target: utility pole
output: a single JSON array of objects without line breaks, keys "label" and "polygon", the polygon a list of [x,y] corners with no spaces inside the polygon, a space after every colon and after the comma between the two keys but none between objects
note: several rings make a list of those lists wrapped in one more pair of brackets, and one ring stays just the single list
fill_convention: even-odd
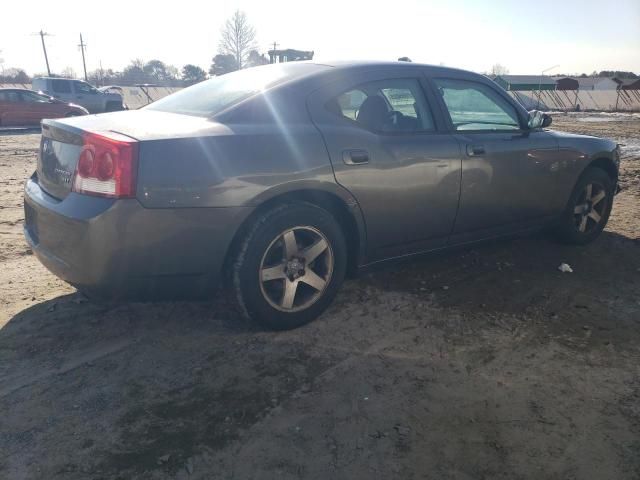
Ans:
[{"label": "utility pole", "polygon": [[274,41],[273,44],[273,49],[272,51],[274,52],[272,56],[270,53],[270,63],[276,63],[276,54],[275,52],[279,44]]},{"label": "utility pole", "polygon": [[40,35],[44,54],[46,63],[48,76],[51,76],[51,72],[48,59],[45,43],[44,38],[46,36],[47,36],[51,35],[45,32],[44,33],[42,29],[37,33],[34,35]]},{"label": "utility pole", "polygon": [[82,53],[82,57],[84,73],[85,81],[89,81],[88,80],[85,57],[85,49],[87,45],[83,43],[83,40],[81,32],[80,35],[80,44],[77,46],[80,47]]}]

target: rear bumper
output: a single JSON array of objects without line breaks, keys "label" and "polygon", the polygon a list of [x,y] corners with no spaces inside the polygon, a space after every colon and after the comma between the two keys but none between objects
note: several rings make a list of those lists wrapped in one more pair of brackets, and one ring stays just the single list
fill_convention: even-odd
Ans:
[{"label": "rear bumper", "polygon": [[136,199],[114,200],[71,193],[62,201],[52,197],[41,189],[36,179],[32,178],[25,184],[25,237],[38,259],[55,275],[89,294],[105,298],[149,299],[164,298],[201,298],[211,294],[220,283],[224,260],[234,234],[252,210],[247,207],[159,209],[145,209]]}]

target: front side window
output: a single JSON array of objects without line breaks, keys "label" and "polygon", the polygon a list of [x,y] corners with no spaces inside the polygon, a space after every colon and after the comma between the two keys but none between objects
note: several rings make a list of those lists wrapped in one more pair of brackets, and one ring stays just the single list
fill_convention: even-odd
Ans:
[{"label": "front side window", "polygon": [[53,91],[56,93],[60,93],[64,94],[71,93],[70,81],[66,80],[51,80],[52,86]]},{"label": "front side window", "polygon": [[389,79],[362,84],[329,100],[325,105],[328,110],[336,115],[353,121],[370,131],[382,133],[405,133],[434,131],[434,124],[432,115],[418,81],[414,79]]},{"label": "front side window", "polygon": [[23,102],[28,103],[48,103],[49,101],[48,97],[43,96],[32,92],[24,91],[25,92],[20,92],[20,96],[21,96]]},{"label": "front side window", "polygon": [[74,81],[74,88],[76,92],[76,93],[83,94],[97,94],[98,92],[95,88],[88,84],[84,82],[76,81]]},{"label": "front side window", "polygon": [[435,82],[447,108],[455,130],[460,131],[493,131],[516,130],[520,129],[517,113],[514,107],[491,88],[480,83],[460,80],[438,79]]}]

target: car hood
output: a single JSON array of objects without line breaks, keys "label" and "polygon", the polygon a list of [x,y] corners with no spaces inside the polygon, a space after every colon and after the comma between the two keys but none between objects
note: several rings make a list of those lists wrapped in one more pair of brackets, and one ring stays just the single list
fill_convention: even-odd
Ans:
[{"label": "car hood", "polygon": [[103,95],[107,97],[107,100],[116,101],[121,101],[123,100],[123,96],[117,93],[108,93],[102,92],[102,96]]},{"label": "car hood", "polygon": [[76,117],[48,122],[60,123],[79,131],[104,132],[116,132],[130,137],[140,141],[176,138],[185,138],[199,136],[212,136],[233,133],[230,128],[207,118],[142,109]]},{"label": "car hood", "polygon": [[570,140],[574,140],[578,142],[585,140],[587,141],[591,141],[595,140],[605,142],[612,142],[611,140],[594,136],[574,133],[567,132],[554,130],[546,130],[550,133],[555,137],[559,139],[570,141]]},{"label": "car hood", "polygon": [[[89,113],[87,109],[84,107],[78,104],[74,103],[66,103],[66,105],[70,107],[71,107],[84,111],[88,114]],[[64,103],[66,102],[58,102],[60,103]]]}]

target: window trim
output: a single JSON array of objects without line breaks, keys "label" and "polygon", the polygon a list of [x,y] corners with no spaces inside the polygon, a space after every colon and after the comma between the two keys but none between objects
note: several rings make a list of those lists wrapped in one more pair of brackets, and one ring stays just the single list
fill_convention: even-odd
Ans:
[{"label": "window trim", "polygon": [[[430,97],[425,90],[421,75],[417,75],[412,77],[391,77],[375,80],[363,81],[351,86],[337,94],[329,97],[321,103],[323,110],[332,118],[341,119],[348,122],[353,126],[376,135],[394,137],[402,136],[425,135],[441,134],[434,110],[434,106],[431,104]],[[338,117],[325,106],[329,101],[338,97],[352,90],[360,90],[366,93],[365,91],[358,88],[362,85],[387,81],[409,80],[414,82],[422,95],[427,109],[431,117],[433,128],[428,130],[423,129],[409,132],[403,131],[394,132],[378,131],[367,128],[355,120],[343,115]],[[385,103],[389,100],[385,98]]]},{"label": "window trim", "polygon": [[[436,99],[440,106],[441,111],[450,133],[463,135],[468,134],[521,134],[530,131],[523,126],[523,119],[518,109],[512,102],[510,97],[506,97],[497,89],[492,86],[480,81],[473,79],[449,77],[447,76],[434,76],[427,77]],[[508,105],[512,107],[518,120],[518,128],[509,130],[486,129],[464,130],[457,130],[454,124],[444,98],[439,94],[437,80],[443,80],[465,82],[484,86],[493,91],[496,95],[505,100]]]}]

